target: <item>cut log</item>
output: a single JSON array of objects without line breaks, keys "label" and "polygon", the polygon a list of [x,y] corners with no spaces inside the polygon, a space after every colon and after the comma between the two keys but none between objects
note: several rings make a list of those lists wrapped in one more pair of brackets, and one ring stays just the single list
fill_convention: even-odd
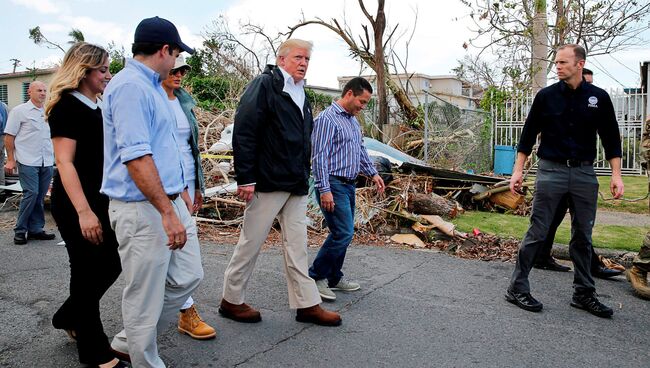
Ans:
[{"label": "cut log", "polygon": [[449,218],[455,218],[458,214],[458,207],[455,201],[448,200],[434,193],[428,194],[414,193],[409,195],[408,206],[408,210],[416,214],[431,215],[437,215]]},{"label": "cut log", "polygon": [[513,210],[517,208],[524,200],[524,196],[518,193],[514,195],[510,190],[494,194],[492,194],[489,198],[490,201],[496,204]]},{"label": "cut log", "polygon": [[438,229],[445,234],[449,236],[454,236],[455,225],[452,223],[443,220],[440,216],[434,215],[423,215],[422,217],[430,223],[434,227]]}]

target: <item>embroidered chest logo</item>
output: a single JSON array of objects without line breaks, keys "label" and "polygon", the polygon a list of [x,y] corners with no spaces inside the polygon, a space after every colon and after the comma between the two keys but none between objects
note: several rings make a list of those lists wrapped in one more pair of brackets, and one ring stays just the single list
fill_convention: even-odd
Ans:
[{"label": "embroidered chest logo", "polygon": [[597,105],[598,101],[597,97],[593,96],[591,96],[590,98],[589,96],[588,103],[589,101],[588,107],[597,108],[599,107]]}]

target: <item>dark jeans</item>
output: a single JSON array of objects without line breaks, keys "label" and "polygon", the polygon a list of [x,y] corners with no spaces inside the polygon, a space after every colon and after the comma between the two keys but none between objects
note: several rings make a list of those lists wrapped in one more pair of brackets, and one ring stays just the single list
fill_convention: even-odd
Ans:
[{"label": "dark jeans", "polygon": [[37,233],[42,232],[45,224],[44,211],[44,198],[51,182],[53,171],[53,166],[43,166],[39,167],[23,165],[18,162],[19,175],[19,179],[22,190],[22,198],[20,204],[17,222],[13,232],[18,233]]},{"label": "dark jeans", "polygon": [[[330,176],[330,187],[335,203],[334,210],[331,212],[321,209],[327,223],[330,233],[324,242],[309,270],[309,276],[315,280],[328,279],[329,284],[332,288],[340,281],[343,276],[342,269],[347,249],[352,240],[354,232],[355,188],[353,183],[345,182],[334,176]],[[320,197],[317,192],[317,199],[320,205]]]},{"label": "dark jeans", "polygon": [[527,293],[531,291],[528,276],[539,251],[546,243],[551,225],[562,200],[568,199],[571,216],[571,236],[569,252],[574,265],[574,293],[579,294],[595,291],[595,286],[590,271],[592,245],[591,236],[596,214],[598,187],[596,175],[592,166],[567,167],[566,164],[557,163],[546,160],[540,160],[537,174],[530,226],[519,249],[517,263],[511,279],[510,290]]},{"label": "dark jeans", "polygon": [[[104,331],[100,315],[100,301],[102,297],[118,277],[121,271],[120,257],[117,249],[118,245],[114,233],[107,222],[102,224],[104,242],[99,245],[93,244],[84,239],[80,232],[77,217],[58,213],[54,210],[55,204],[53,200],[53,214],[58,226],[60,233],[66,244],[70,262],[70,295],[54,315],[51,322],[55,328],[75,330],[77,337],[77,346],[80,362],[85,364],[96,365],[108,362],[114,358],[110,348],[110,343]],[[110,304],[115,308],[120,308],[119,299]]]},{"label": "dark jeans", "polygon": [[[538,253],[536,258],[536,262],[544,262],[551,259],[552,248],[557,230],[562,222],[569,207],[568,199],[563,199],[559,202],[559,206],[556,211],[556,214],[551,224],[545,243]],[[591,254],[591,268],[592,272],[598,269],[601,265],[601,264],[597,255],[592,245]]]}]

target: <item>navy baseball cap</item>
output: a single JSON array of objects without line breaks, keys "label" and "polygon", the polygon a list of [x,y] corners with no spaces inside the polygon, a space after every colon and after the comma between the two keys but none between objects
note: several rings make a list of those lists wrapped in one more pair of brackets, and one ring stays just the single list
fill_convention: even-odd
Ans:
[{"label": "navy baseball cap", "polygon": [[194,54],[194,49],[193,49],[182,42],[179,34],[174,24],[167,20],[157,16],[155,17],[143,19],[136,28],[134,38],[135,43],[143,42],[144,43],[169,44],[176,44],[184,51],[190,54]]}]

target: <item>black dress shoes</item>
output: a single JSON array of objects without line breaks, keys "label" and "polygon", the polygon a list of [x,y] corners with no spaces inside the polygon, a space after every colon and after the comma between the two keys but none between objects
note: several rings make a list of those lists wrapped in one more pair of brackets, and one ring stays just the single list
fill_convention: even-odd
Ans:
[{"label": "black dress shoes", "polygon": [[592,269],[592,275],[595,277],[603,279],[608,279],[615,276],[622,275],[623,271],[608,268],[601,265],[594,269]]},{"label": "black dress shoes", "polygon": [[14,239],[13,240],[15,245],[23,245],[27,243],[26,233],[15,233]]},{"label": "black dress shoes", "polygon": [[599,302],[594,293],[589,293],[585,294],[574,294],[572,301],[570,304],[573,307],[585,310],[594,315],[604,318],[608,318],[612,317],[613,313],[613,309]]},{"label": "black dress shoes", "polygon": [[561,272],[568,272],[572,269],[570,267],[559,264],[553,257],[551,257],[546,260],[542,260],[535,263],[533,267],[535,268],[554,271]]},{"label": "black dress shoes", "polygon": [[513,291],[508,289],[505,295],[505,299],[509,302],[516,305],[521,308],[528,311],[537,312],[541,311],[543,308],[543,304],[532,297],[531,293],[521,293]]},{"label": "black dress shoes", "polygon": [[55,239],[56,235],[52,233],[48,233],[44,231],[42,231],[38,233],[29,233],[28,235],[28,239],[33,240],[51,240]]}]

